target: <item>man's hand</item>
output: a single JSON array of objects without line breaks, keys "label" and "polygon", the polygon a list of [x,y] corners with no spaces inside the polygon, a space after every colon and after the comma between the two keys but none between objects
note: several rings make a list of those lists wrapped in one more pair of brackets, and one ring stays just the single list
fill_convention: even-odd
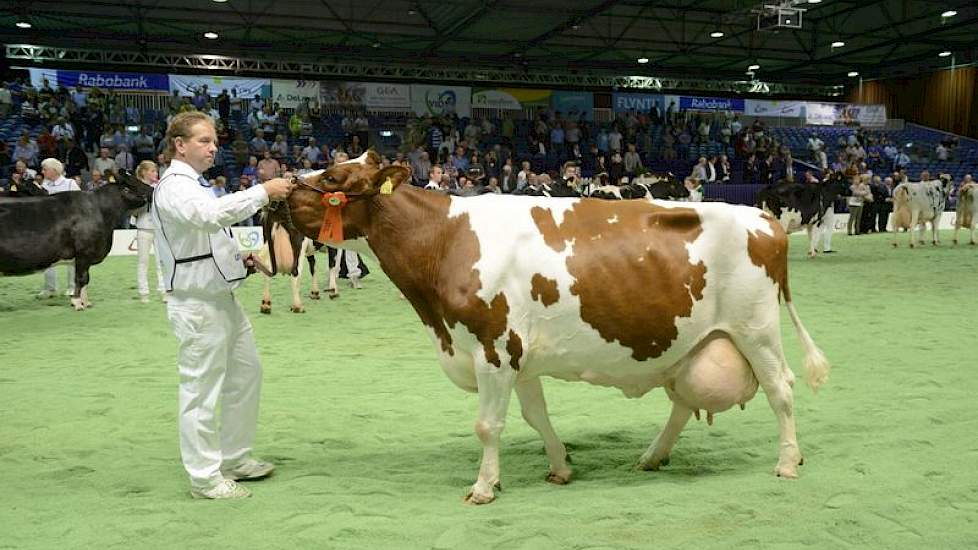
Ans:
[{"label": "man's hand", "polygon": [[269,197],[270,201],[284,200],[293,189],[293,184],[290,179],[280,178],[275,178],[262,183],[262,184]]}]

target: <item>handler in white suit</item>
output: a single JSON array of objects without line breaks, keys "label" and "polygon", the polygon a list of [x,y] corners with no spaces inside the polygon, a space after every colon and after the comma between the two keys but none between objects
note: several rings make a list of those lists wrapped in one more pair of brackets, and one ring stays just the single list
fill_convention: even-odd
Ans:
[{"label": "handler in white suit", "polygon": [[[46,158],[41,163],[41,168],[44,179],[41,186],[51,195],[64,192],[75,191],[80,191],[80,187],[75,180],[64,177],[64,165],[56,158]],[[57,278],[55,267],[51,266],[44,271],[45,286],[36,297],[43,299],[52,297],[57,294]],[[73,295],[75,286],[75,269],[74,260],[70,260],[65,266],[67,282],[67,295]]]},{"label": "handler in white suit", "polygon": [[[148,303],[150,291],[148,279],[148,272],[150,260],[150,254],[154,244],[156,226],[152,218],[149,206],[138,209],[133,214],[132,224],[136,227],[137,233],[136,241],[137,247],[137,289],[141,303]],[[136,176],[142,183],[155,187],[159,180],[158,168],[154,161],[145,160],[140,162],[136,169]],[[165,287],[161,265],[157,253],[156,258],[157,289],[166,301]]]},{"label": "handler in white suit", "polygon": [[[169,320],[178,340],[180,449],[183,463],[190,477],[192,497],[217,499],[250,497],[250,492],[235,481],[269,476],[275,466],[250,456],[256,429],[261,380],[261,369],[251,325],[232,292],[248,275],[240,252],[227,226],[253,215],[270,200],[285,199],[292,187],[290,180],[274,179],[244,191],[216,198],[200,175],[212,166],[217,145],[214,121],[207,115],[196,111],[175,115],[166,132],[167,151],[173,159],[154,192],[152,215],[157,227],[156,244],[169,297],[167,307]],[[220,418],[215,414],[220,403]]]}]

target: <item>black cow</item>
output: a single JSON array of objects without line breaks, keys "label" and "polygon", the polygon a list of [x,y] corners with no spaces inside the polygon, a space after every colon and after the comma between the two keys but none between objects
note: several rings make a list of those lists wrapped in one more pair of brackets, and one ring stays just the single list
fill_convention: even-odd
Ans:
[{"label": "black cow", "polygon": [[[809,239],[809,257],[815,257],[817,235],[814,230],[821,228],[824,214],[839,196],[846,196],[851,194],[847,179],[844,174],[838,172],[829,175],[822,183],[798,183],[782,181],[758,191],[756,198],[756,205],[774,215],[788,234],[804,228],[807,232]],[[830,232],[833,228],[827,228]]]},{"label": "black cow", "polygon": [[19,197],[42,196],[48,195],[47,190],[40,186],[35,181],[31,180],[26,183],[18,183],[11,181],[6,191],[0,189],[0,197]]},{"label": "black cow", "polygon": [[682,200],[690,196],[689,190],[670,173],[664,174],[648,173],[635,179],[632,183],[620,186],[608,185],[596,188],[590,191],[589,196],[596,198],[612,200],[645,198],[649,199]]},{"label": "black cow", "polygon": [[25,275],[45,269],[60,261],[73,259],[75,263],[75,290],[71,303],[77,311],[90,306],[86,288],[89,282],[89,267],[103,261],[111,249],[114,227],[125,212],[145,205],[152,192],[152,187],[141,183],[129,174],[123,174],[117,183],[111,183],[92,191],[65,192],[47,196],[0,199],[0,274],[5,275]]}]

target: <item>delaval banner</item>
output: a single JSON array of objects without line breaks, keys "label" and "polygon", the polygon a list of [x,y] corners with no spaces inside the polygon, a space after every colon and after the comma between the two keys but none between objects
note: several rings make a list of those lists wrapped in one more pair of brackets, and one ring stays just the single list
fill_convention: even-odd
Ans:
[{"label": "delaval banner", "polygon": [[271,94],[271,81],[267,79],[251,79],[247,78],[197,75],[169,75],[169,86],[170,92],[177,91],[183,96],[191,96],[205,84],[208,89],[208,96],[217,97],[223,90],[227,90],[229,94],[236,92],[239,98],[250,99],[257,95],[268,98]]},{"label": "delaval banner", "polygon": [[805,102],[792,100],[777,101],[747,99],[745,102],[745,115],[752,116],[777,117],[788,118],[799,118],[805,115]]},{"label": "delaval banner", "polygon": [[745,108],[745,100],[740,98],[720,98],[689,96],[680,96],[679,101],[679,110],[709,111],[722,111],[743,112]]},{"label": "delaval banner", "polygon": [[886,111],[884,105],[868,105],[833,103],[818,103],[808,102],[805,106],[806,110],[805,115],[806,123],[814,125],[851,125],[858,124],[867,127],[883,127],[886,123]]},{"label": "delaval banner", "polygon": [[615,112],[625,112],[630,111],[645,112],[649,112],[653,105],[658,106],[661,112],[664,112],[665,106],[664,107],[665,96],[657,94],[631,93],[612,93],[612,107]]},{"label": "delaval banner", "polygon": [[411,89],[411,95],[412,111],[421,116],[440,116],[446,114],[454,113],[463,118],[471,116],[471,87],[457,86],[422,85],[412,84]]},{"label": "delaval banner", "polygon": [[289,108],[293,109],[299,107],[306,99],[310,99],[310,104],[319,102],[320,98],[320,84],[318,81],[304,80],[286,80],[274,79],[272,82],[272,101],[277,103],[283,108]]},{"label": "delaval banner", "polygon": [[551,109],[554,111],[560,111],[567,119],[576,119],[593,120],[594,98],[593,93],[589,92],[554,91],[551,96]]}]

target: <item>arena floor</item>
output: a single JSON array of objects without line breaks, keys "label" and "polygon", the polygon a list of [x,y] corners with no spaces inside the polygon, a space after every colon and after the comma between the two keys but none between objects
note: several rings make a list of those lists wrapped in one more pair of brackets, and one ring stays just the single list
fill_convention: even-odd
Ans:
[{"label": "arena floor", "polygon": [[[791,285],[802,319],[834,365],[830,381],[817,396],[799,383],[795,396],[799,441],[806,461],[796,482],[774,478],[778,425],[764,398],[718,416],[714,427],[692,421],[677,445],[670,466],[659,472],[637,472],[633,465],[667,417],[669,402],[660,390],[634,401],[606,388],[544,380],[554,425],[571,450],[575,470],[572,484],[560,488],[544,482],[547,464],[539,437],[522,421],[514,399],[501,455],[503,492],[487,507],[464,506],[461,499],[476,476],[481,450],[472,430],[477,398],[454,387],[436,365],[434,352],[414,312],[378,269],[357,292],[345,288],[340,301],[310,302],[304,316],[288,313],[287,281],[277,279],[274,315],[257,315],[261,281],[255,278],[239,293],[253,319],[266,371],[257,451],[280,465],[275,477],[250,485],[255,497],[237,502],[191,501],[177,451],[175,343],[160,303],[144,305],[134,299],[134,258],[111,258],[93,270],[92,311],[72,312],[65,298],[35,301],[42,276],[0,279],[0,548],[504,548],[508,549],[713,548],[973,548],[978,536],[978,420],[975,413],[975,276],[978,271],[978,250],[966,246],[892,250],[883,236],[835,237],[836,255],[806,260],[803,235],[792,237]],[[786,314],[782,317],[788,362],[800,375],[800,350]]]}]

